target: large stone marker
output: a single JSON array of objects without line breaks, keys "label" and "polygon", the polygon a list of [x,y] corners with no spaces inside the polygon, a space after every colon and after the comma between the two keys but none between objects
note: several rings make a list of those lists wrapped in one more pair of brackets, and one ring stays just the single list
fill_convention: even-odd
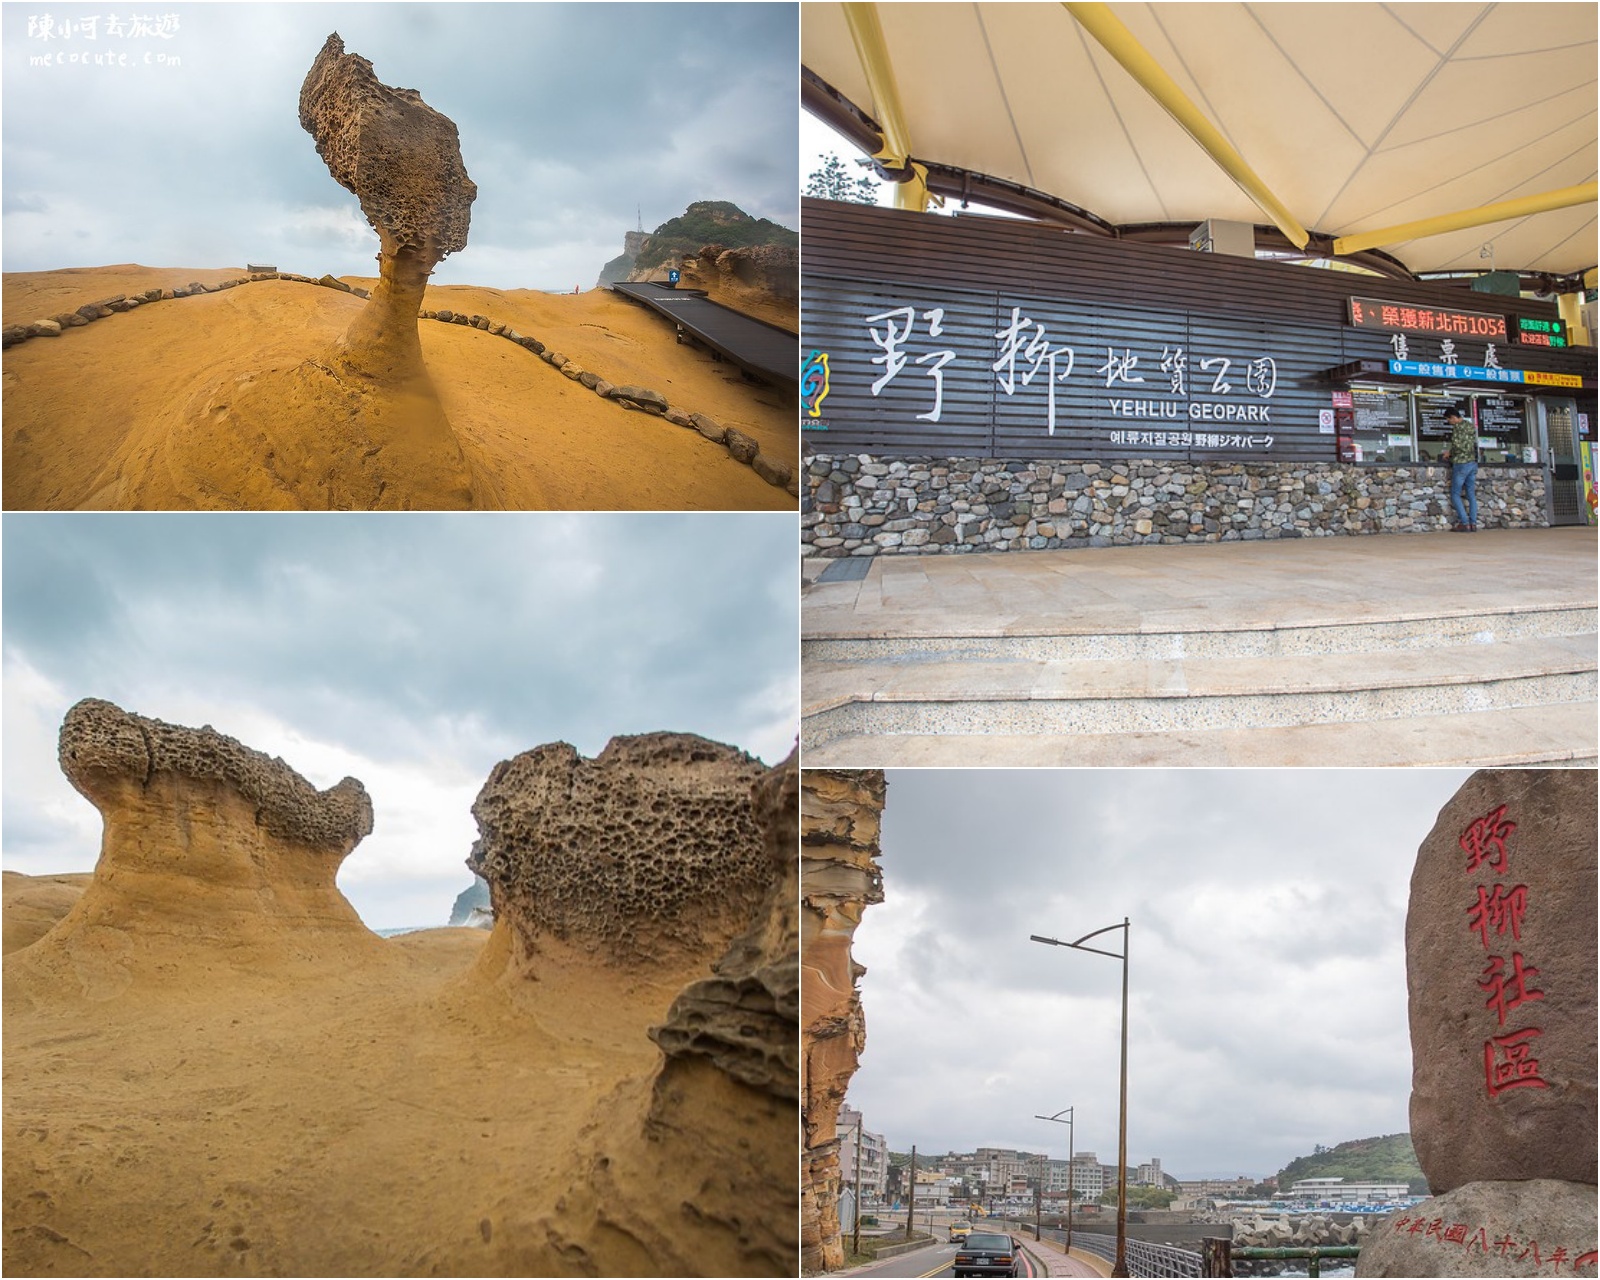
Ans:
[{"label": "large stone marker", "polygon": [[1357,1274],[1379,1276],[1596,1275],[1597,1081],[1596,1022],[1596,772],[1589,770],[1485,770],[1474,774],[1447,804],[1420,849],[1412,878],[1406,932],[1410,1024],[1413,1052],[1412,1141],[1435,1198],[1387,1220],[1363,1248]]}]

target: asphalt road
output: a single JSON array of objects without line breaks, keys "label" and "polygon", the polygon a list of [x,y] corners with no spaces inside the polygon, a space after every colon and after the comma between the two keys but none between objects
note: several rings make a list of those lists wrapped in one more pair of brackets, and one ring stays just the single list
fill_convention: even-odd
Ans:
[{"label": "asphalt road", "polygon": [[[956,1245],[940,1241],[920,1250],[901,1255],[853,1273],[858,1276],[897,1277],[907,1280],[927,1280],[932,1277],[947,1277],[952,1275],[952,1266],[956,1251]],[[1043,1270],[1025,1250],[1022,1254],[1023,1266],[1019,1275],[1031,1276],[1043,1275]]]}]

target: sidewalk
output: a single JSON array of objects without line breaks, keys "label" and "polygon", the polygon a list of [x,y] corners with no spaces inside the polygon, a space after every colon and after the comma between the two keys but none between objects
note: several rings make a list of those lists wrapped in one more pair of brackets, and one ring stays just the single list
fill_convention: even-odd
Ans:
[{"label": "sidewalk", "polygon": [[1024,1241],[1025,1250],[1042,1264],[1041,1274],[1053,1277],[1061,1276],[1072,1277],[1094,1277],[1107,1276],[1111,1273],[1109,1264],[1103,1264],[1103,1270],[1097,1270],[1078,1256],[1068,1256],[1064,1251],[1063,1246],[1052,1240],[1035,1241],[1028,1239]]},{"label": "sidewalk", "polygon": [[1051,551],[876,557],[860,581],[815,582],[832,561],[809,559],[803,565],[802,639],[1101,633],[1313,626],[1332,617],[1345,621],[1538,606],[1596,604],[1596,532],[1584,526],[1553,529],[1326,538]]}]

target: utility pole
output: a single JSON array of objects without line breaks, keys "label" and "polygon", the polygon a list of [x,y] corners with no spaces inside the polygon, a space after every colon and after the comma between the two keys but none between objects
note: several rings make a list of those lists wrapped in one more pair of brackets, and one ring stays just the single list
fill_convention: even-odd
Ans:
[{"label": "utility pole", "polygon": [[1036,1181],[1035,1186],[1035,1234],[1036,1242],[1041,1240],[1041,1220],[1042,1182]]},{"label": "utility pole", "polygon": [[864,1117],[857,1111],[855,1175],[854,1182],[856,1202],[852,1251],[859,1256],[860,1235],[863,1197],[861,1177],[862,1127]]},{"label": "utility pole", "polygon": [[908,1211],[906,1229],[906,1240],[908,1241],[912,1238],[915,1207],[916,1148],[914,1143],[911,1150],[910,1177],[908,1195]]}]

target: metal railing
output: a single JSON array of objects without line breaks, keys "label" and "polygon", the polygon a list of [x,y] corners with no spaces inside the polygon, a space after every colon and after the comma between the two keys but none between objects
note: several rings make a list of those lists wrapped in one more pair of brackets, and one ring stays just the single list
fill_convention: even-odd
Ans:
[{"label": "metal railing", "polygon": [[1322,1260],[1354,1261],[1360,1253],[1360,1246],[1293,1246],[1269,1247],[1236,1246],[1228,1238],[1206,1237],[1203,1241],[1205,1271],[1201,1274],[1208,1277],[1231,1277],[1235,1275],[1234,1261],[1264,1261],[1307,1260],[1307,1277],[1320,1277]]},{"label": "metal railing", "polygon": [[[1200,1277],[1204,1275],[1202,1255],[1190,1250],[1128,1238],[1125,1244],[1125,1259],[1129,1275],[1135,1277]],[[1074,1230],[1072,1244],[1109,1262],[1115,1262],[1116,1237]]]}]

